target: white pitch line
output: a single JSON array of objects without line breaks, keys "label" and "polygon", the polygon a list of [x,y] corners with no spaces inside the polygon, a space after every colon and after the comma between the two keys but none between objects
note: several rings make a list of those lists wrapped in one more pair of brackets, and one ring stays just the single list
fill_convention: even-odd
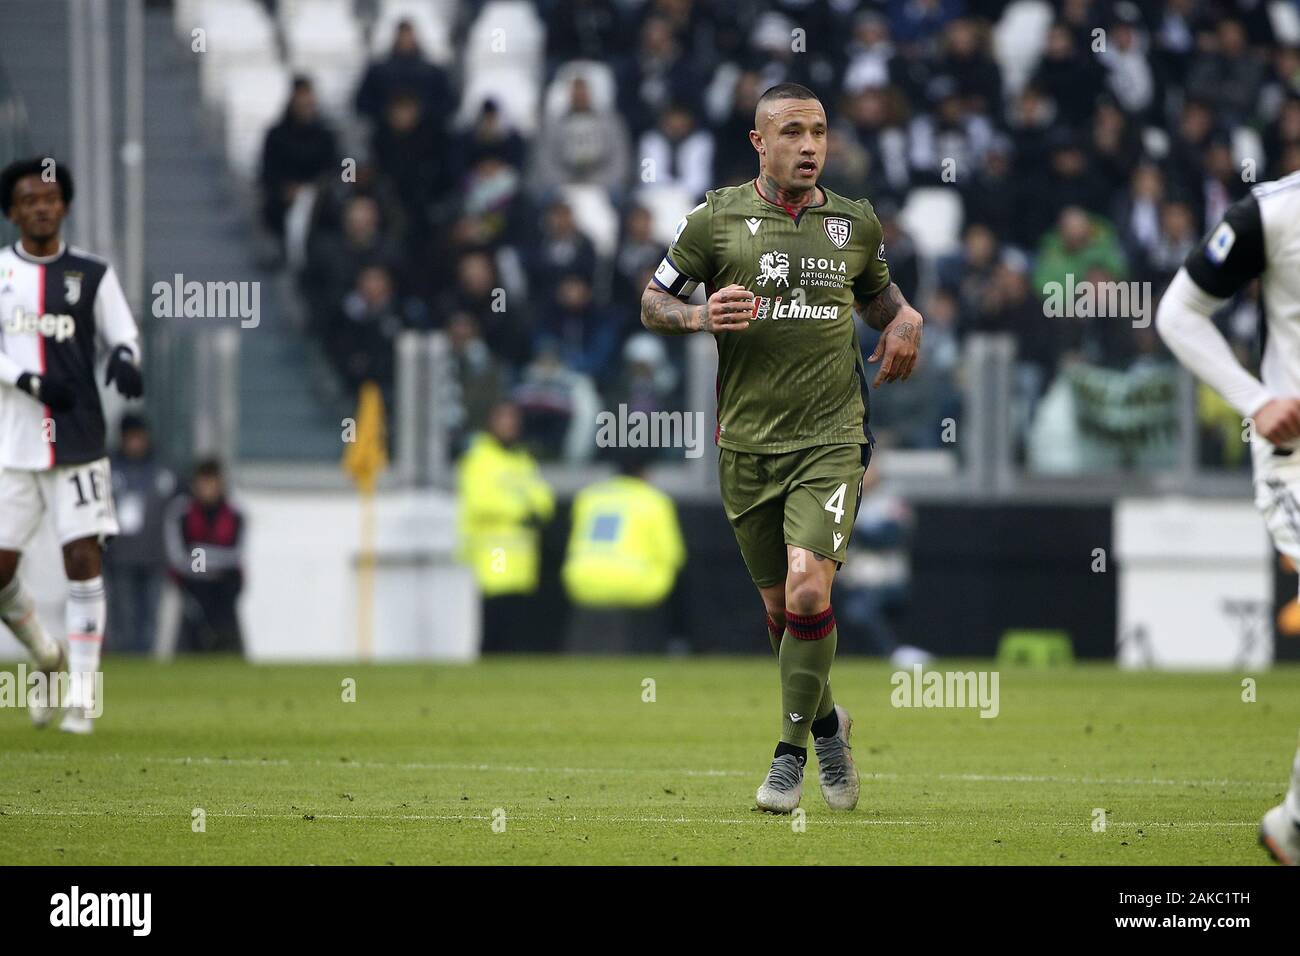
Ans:
[{"label": "white pitch line", "polygon": [[[750,777],[759,771],[720,769],[629,767],[610,768],[557,766],[551,767],[499,764],[439,762],[409,762],[301,760],[197,756],[167,757],[70,752],[60,753],[10,753],[0,754],[0,764],[9,759],[28,759],[57,761],[92,760],[176,765],[293,767],[300,766],[426,771],[467,771],[492,773],[629,775],[636,774],[694,777]],[[919,781],[939,780],[984,783],[1056,783],[1069,785],[1112,786],[1278,787],[1277,781],[1219,779],[1133,778],[1097,778],[1051,775],[952,773],[924,774],[900,774],[889,772],[862,772],[861,777],[872,780]]]},{"label": "white pitch line", "polygon": [[[583,825],[619,824],[735,825],[749,824],[778,825],[789,817],[754,813],[747,817],[731,818],[628,816],[555,817],[537,814],[509,813],[506,818],[509,823],[569,823]],[[207,811],[207,818],[230,819],[274,819],[310,822],[315,820],[379,822],[390,821],[492,822],[493,816],[485,814],[355,814],[283,812]],[[122,813],[99,810],[73,810],[4,807],[0,816],[61,817],[167,818],[190,822],[190,811],[138,810]],[[883,819],[836,815],[826,817],[811,816],[806,819],[815,825],[829,823],[833,826],[928,826],[969,828],[967,821],[951,818],[929,819]],[[1107,829],[1139,829],[1159,833],[1181,829],[1222,829],[1259,826],[1255,821],[1166,821],[1155,823],[1122,822],[1110,822]],[[1013,829],[1091,829],[1090,821],[1018,821]]]}]

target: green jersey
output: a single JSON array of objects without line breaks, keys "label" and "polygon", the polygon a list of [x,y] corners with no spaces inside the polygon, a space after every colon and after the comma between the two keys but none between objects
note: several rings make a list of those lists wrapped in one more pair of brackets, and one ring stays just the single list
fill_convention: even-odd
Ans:
[{"label": "green jersey", "polygon": [[867,396],[865,372],[853,316],[853,300],[865,303],[884,290],[890,282],[879,220],[867,200],[852,201],[823,188],[825,201],[793,215],[760,196],[754,180],[745,184],[714,190],[679,223],[676,236],[654,277],[659,286],[685,300],[701,282],[708,292],[736,283],[756,296],[751,324],[744,331],[715,333],[719,353],[717,442],[724,448],[747,453],[779,454],[820,445],[867,442]]}]

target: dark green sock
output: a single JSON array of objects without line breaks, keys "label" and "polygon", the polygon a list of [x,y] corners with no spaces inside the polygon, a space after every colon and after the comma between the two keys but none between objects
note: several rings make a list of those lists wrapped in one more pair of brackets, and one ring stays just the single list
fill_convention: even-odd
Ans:
[{"label": "dark green sock", "polygon": [[833,711],[834,707],[834,700],[829,679],[825,684],[815,716],[819,720],[823,719]]},{"label": "dark green sock", "polygon": [[827,684],[837,642],[837,633],[833,611],[829,607],[825,611],[810,615],[787,614],[787,629],[780,643],[779,662],[782,690],[782,741],[795,746],[806,746],[812,721],[817,717],[824,697],[833,704]]},{"label": "dark green sock", "polygon": [[[834,699],[829,680],[827,680],[815,713],[815,719],[821,720],[830,714],[834,708]],[[774,629],[775,625],[770,614],[767,618],[770,645],[775,656],[779,661],[782,638],[782,632]]]}]

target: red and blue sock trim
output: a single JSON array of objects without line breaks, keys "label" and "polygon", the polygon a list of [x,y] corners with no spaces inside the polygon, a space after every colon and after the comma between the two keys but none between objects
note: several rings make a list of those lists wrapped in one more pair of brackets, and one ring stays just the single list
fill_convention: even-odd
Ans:
[{"label": "red and blue sock trim", "polygon": [[799,615],[786,611],[786,627],[793,636],[800,640],[821,640],[837,627],[832,607],[828,607],[824,611],[809,615]]}]

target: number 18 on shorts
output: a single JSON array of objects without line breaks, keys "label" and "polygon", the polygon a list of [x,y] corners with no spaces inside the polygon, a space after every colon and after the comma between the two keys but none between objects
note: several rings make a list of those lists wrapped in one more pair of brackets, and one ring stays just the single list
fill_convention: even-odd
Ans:
[{"label": "number 18 on shorts", "polygon": [[58,466],[42,471],[21,470],[9,468],[0,470],[0,550],[22,551],[45,518],[50,518],[60,545],[84,538],[102,539],[116,535],[119,529],[113,505],[109,459],[103,458],[89,463]]}]

